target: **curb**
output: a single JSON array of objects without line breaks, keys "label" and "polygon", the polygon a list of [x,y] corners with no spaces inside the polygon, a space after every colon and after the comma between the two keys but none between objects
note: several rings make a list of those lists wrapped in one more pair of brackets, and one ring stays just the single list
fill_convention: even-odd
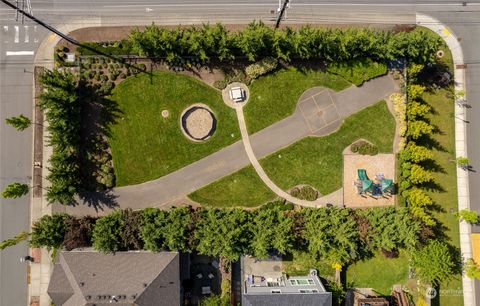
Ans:
[{"label": "curb", "polygon": [[[465,91],[466,87],[465,82],[465,75],[463,55],[462,49],[458,40],[454,33],[446,26],[434,18],[427,15],[417,13],[416,18],[417,24],[427,28],[438,34],[445,41],[451,52],[454,63],[455,94],[461,91]],[[465,108],[461,107],[455,102],[455,131],[456,157],[467,156],[466,125]],[[469,209],[470,205],[469,188],[468,171],[457,170],[458,209]],[[471,226],[464,222],[459,222],[460,242],[460,247],[463,258],[472,258],[471,235]],[[475,305],[475,291],[474,280],[469,278],[465,275],[462,275],[462,281],[464,302],[464,306]]]}]

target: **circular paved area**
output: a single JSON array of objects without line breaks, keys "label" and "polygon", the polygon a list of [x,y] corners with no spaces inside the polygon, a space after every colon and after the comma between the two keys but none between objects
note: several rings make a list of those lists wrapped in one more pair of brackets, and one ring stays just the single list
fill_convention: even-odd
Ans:
[{"label": "circular paved area", "polygon": [[[250,94],[249,91],[248,86],[245,84],[237,82],[232,82],[234,83],[229,84],[226,88],[222,90],[222,98],[225,104],[230,107],[235,109],[241,107],[243,107],[248,102]],[[236,87],[240,87],[243,91],[245,95],[245,99],[241,102],[236,102],[231,99],[229,93],[231,89]]]}]

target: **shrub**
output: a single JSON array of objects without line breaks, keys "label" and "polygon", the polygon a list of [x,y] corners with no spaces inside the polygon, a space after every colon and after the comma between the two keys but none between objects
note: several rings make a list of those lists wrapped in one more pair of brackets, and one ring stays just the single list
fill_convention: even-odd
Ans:
[{"label": "shrub", "polygon": [[351,148],[352,152],[361,154],[362,155],[374,155],[378,154],[378,149],[376,146],[365,141],[358,141],[353,144],[352,144],[350,148]]},{"label": "shrub", "polygon": [[96,221],[92,236],[92,240],[94,249],[100,252],[105,253],[113,253],[118,251],[122,249],[122,236],[125,229],[125,221],[123,217],[123,213],[120,209],[116,211],[100,218]]},{"label": "shrub", "polygon": [[409,180],[414,184],[421,184],[433,181],[434,178],[432,173],[421,166],[416,164],[411,165]]},{"label": "shrub", "polygon": [[309,186],[303,186],[300,188],[294,188],[290,191],[290,195],[291,195],[296,198],[303,200],[312,201],[316,200],[318,197],[318,191]]},{"label": "shrub", "polygon": [[276,69],[278,65],[278,60],[274,58],[270,57],[268,57],[246,67],[245,71],[247,76],[252,79],[255,79],[262,75],[263,75]]},{"label": "shrub", "polygon": [[68,251],[78,248],[87,247],[91,246],[92,231],[95,221],[95,219],[91,217],[84,217],[80,219],[75,218],[71,217],[73,218],[68,218],[65,222],[65,233],[63,241],[63,247]]},{"label": "shrub", "polygon": [[407,104],[406,101],[405,96],[399,93],[394,93],[390,96],[390,100],[391,100],[394,107],[394,112],[396,120],[398,125],[399,133],[401,136],[405,136],[406,130],[407,130],[406,113]]}]

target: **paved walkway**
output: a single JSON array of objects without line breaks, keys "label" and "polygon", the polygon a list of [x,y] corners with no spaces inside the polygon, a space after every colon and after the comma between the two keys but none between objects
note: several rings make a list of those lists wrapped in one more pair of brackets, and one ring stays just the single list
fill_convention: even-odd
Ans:
[{"label": "paved walkway", "polygon": [[[352,86],[340,92],[336,92],[322,88],[315,88],[307,91],[301,96],[296,111],[290,116],[256,133],[250,137],[251,147],[256,157],[262,158],[299,140],[310,135],[321,136],[329,134],[337,129],[341,124],[344,118],[380,100],[385,98],[397,89],[396,85],[391,77],[387,75],[367,82],[361,87]],[[109,194],[95,194],[85,200],[86,205],[81,205],[66,208],[68,213],[78,215],[90,214],[92,215],[105,213],[117,207],[137,209],[148,207],[168,207],[174,201],[225,176],[237,171],[251,163],[245,151],[241,140],[231,145],[196,162],[158,179],[141,184],[116,188]],[[317,110],[306,104],[311,98],[318,100]],[[335,109],[335,121],[330,119],[329,109]],[[328,96],[330,101],[324,105],[321,101],[327,99]],[[328,123],[323,125],[318,122],[322,120]],[[312,129],[312,124],[318,128]]]}]

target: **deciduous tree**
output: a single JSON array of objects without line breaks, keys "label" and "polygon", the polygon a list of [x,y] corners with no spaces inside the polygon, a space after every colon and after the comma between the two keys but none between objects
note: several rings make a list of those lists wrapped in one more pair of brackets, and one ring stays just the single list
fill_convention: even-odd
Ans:
[{"label": "deciduous tree", "polygon": [[7,118],[6,117],[6,122],[9,126],[10,125],[19,131],[22,131],[29,127],[31,124],[31,120],[22,114],[21,114],[18,116]]}]

